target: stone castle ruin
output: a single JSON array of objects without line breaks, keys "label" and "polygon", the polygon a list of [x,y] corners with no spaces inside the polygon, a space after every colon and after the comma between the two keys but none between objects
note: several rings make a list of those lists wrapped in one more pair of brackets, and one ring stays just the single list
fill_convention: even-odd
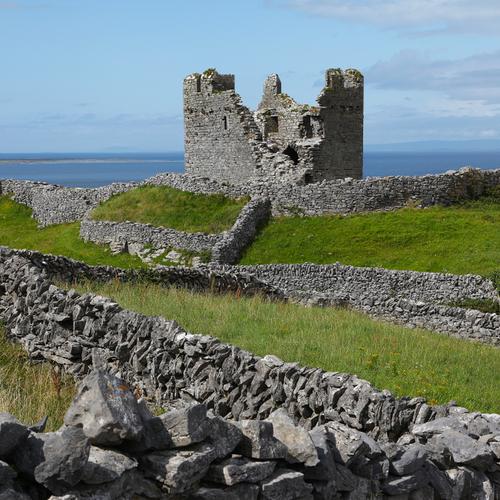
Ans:
[{"label": "stone castle ruin", "polygon": [[257,110],[253,112],[243,105],[241,98],[235,91],[235,75],[222,75],[212,68],[201,74],[194,73],[184,79],[185,165],[186,173],[234,183],[253,181],[279,181],[305,184],[327,180],[350,178],[361,179],[363,170],[363,98],[364,86],[362,73],[353,69],[330,69],[326,71],[325,84],[317,99],[318,106],[297,103],[294,99],[282,92],[280,77],[274,73],[265,80],[263,96]]}]

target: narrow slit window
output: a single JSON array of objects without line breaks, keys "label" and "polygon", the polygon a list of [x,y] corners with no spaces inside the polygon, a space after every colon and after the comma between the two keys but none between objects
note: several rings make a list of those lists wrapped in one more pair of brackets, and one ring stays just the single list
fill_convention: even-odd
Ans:
[{"label": "narrow slit window", "polygon": [[228,130],[228,121],[227,116],[224,116],[223,118],[223,122],[224,130]]},{"label": "narrow slit window", "polygon": [[196,80],[196,88],[197,92],[201,92],[201,78],[199,75]]}]

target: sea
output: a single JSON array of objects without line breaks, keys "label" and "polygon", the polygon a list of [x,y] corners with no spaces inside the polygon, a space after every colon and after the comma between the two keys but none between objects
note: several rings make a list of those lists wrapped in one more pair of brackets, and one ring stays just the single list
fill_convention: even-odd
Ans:
[{"label": "sea", "polygon": [[[41,181],[71,187],[96,187],[116,182],[140,181],[161,172],[173,172],[182,173],[184,169],[184,157],[182,152],[173,152],[169,153],[85,153],[0,154],[0,179],[23,179]],[[500,168],[500,152],[373,152],[367,151],[364,155],[364,177],[401,175],[412,176],[441,173],[451,170],[456,170],[464,166],[471,166],[487,169]]]}]

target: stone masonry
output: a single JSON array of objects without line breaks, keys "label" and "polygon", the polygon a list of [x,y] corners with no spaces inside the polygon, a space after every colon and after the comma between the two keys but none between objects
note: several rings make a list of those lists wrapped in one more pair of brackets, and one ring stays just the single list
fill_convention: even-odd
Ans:
[{"label": "stone masonry", "polygon": [[281,82],[277,74],[269,76],[265,83],[262,100],[255,114],[243,105],[240,97],[235,91],[235,75],[222,75],[211,69],[201,74],[196,73],[188,76],[184,81],[185,167],[188,173],[235,183],[245,182],[252,179],[264,179],[301,184],[349,177],[362,178],[363,124],[363,76],[356,70],[330,69],[326,71],[325,85],[317,100],[318,106],[300,104],[281,90]]},{"label": "stone masonry", "polygon": [[[28,428],[9,414],[0,414],[0,498],[61,500],[149,498],[180,499],[330,500],[381,499],[408,500],[497,499],[500,485],[500,415],[474,413],[455,405],[431,406],[422,398],[396,398],[388,391],[380,391],[354,375],[304,367],[271,356],[259,357],[208,336],[187,333],[174,321],[144,316],[123,309],[109,299],[92,294],[81,295],[55,287],[29,259],[14,255],[1,265],[0,314],[11,339],[21,342],[34,360],[49,360],[84,380],[65,418],[65,425],[55,432],[45,434],[41,424]],[[144,402],[135,400],[133,393],[154,400],[169,410],[158,418],[151,415]]]}]

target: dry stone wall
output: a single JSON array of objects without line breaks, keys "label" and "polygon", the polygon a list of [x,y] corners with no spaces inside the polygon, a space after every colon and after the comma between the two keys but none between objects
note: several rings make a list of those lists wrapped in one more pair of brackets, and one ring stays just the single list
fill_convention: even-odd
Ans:
[{"label": "dry stone wall", "polygon": [[171,247],[196,252],[211,251],[214,246],[223,239],[223,234],[189,233],[168,228],[156,227],[149,224],[127,222],[96,221],[87,218],[82,221],[80,228],[80,237],[85,241],[91,241],[98,244],[121,244],[125,248],[132,244],[138,244],[143,246],[150,245],[154,248],[164,248]]},{"label": "dry stone wall", "polygon": [[98,188],[71,188],[39,182],[16,180],[0,180],[0,194],[11,194],[14,200],[30,207],[33,211],[33,216],[42,227],[53,224],[67,223],[82,220],[87,212],[114,195],[138,186],[134,183],[117,183]]},{"label": "dry stone wall", "polygon": [[160,174],[145,181],[152,184],[164,184],[194,192],[209,193],[219,192],[231,197],[246,195],[270,198],[274,215],[305,215],[310,216],[334,213],[344,214],[401,208],[409,205],[425,207],[439,204],[448,205],[465,200],[474,199],[484,194],[490,189],[500,184],[500,170],[484,170],[469,168],[463,168],[458,171],[452,171],[448,173],[415,177],[400,176],[372,178],[360,180],[349,179],[326,181],[302,186],[282,183],[258,182],[236,185],[226,184],[204,178],[175,174]]},{"label": "dry stone wall", "polygon": [[159,174],[141,183],[114,184],[96,189],[68,188],[32,181],[0,180],[0,194],[12,193],[15,200],[32,208],[34,217],[41,226],[83,220],[88,212],[111,196],[145,184],[164,185],[191,192],[209,194],[220,193],[233,198],[248,196],[261,199],[268,198],[271,202],[273,215],[319,215],[333,213],[345,214],[359,212],[400,208],[410,204],[424,207],[440,204],[447,205],[481,196],[494,187],[500,185],[500,170],[485,170],[465,168],[450,173],[407,178],[403,176],[372,178],[360,180],[349,179],[328,181],[300,186],[286,183],[258,182],[249,182],[245,184],[231,184],[193,175],[168,173]]},{"label": "dry stone wall", "polygon": [[203,404],[170,401],[165,413],[154,417],[144,399],[136,400],[133,389],[121,378],[97,367],[80,384],[75,398],[66,413],[63,427],[55,432],[44,432],[43,425],[28,427],[9,414],[0,414],[0,497],[13,499],[81,500],[85,499],[128,500],[139,499],[244,500],[447,499],[476,499],[495,498],[499,485],[497,479],[500,438],[493,434],[500,429],[498,418],[458,411],[452,416],[417,425],[399,442],[379,443],[363,433],[338,422],[328,422],[309,431],[296,425],[283,409],[276,410],[265,420],[228,420],[215,415]]},{"label": "dry stone wall", "polygon": [[49,277],[68,281],[89,279],[104,282],[117,279],[124,282],[152,282],[167,286],[180,286],[195,290],[208,290],[216,292],[234,292],[245,295],[259,294],[274,300],[287,300],[310,306],[350,306],[374,317],[384,319],[410,327],[419,327],[461,338],[500,346],[500,315],[445,305],[451,301],[474,299],[498,300],[497,292],[490,281],[477,276],[459,276],[434,273],[424,273],[365,268],[336,265],[329,266],[301,265],[235,266],[214,264],[192,268],[158,266],[153,269],[125,270],[104,266],[90,266],[64,257],[41,254],[37,252],[12,250],[0,246],[0,258],[5,259],[16,255],[25,258]]},{"label": "dry stone wall", "polygon": [[[387,391],[381,391],[353,375],[304,367],[269,356],[261,358],[210,337],[188,333],[173,321],[148,317],[125,310],[110,300],[93,294],[82,295],[55,287],[48,278],[50,259],[45,260],[44,271],[33,263],[43,257],[4,251],[0,263],[0,315],[10,338],[22,343],[33,359],[51,361],[80,377],[88,375],[65,419],[66,426],[52,434],[27,429],[9,416],[0,415],[0,438],[7,433],[10,440],[0,439],[0,472],[5,479],[1,492],[23,494],[27,482],[19,483],[11,464],[43,499],[50,494],[70,499],[91,498],[98,491],[107,498],[125,498],[130,490],[140,498],[198,498],[327,499],[384,498],[413,499],[496,498],[500,485],[500,415],[472,413],[457,406],[430,406],[421,398],[396,398]],[[101,370],[118,374],[137,392],[167,406],[180,397],[187,405],[155,418],[135,399],[127,387]],[[206,415],[207,408],[217,416]],[[261,462],[272,461],[266,468]]]},{"label": "dry stone wall", "polygon": [[231,264],[237,262],[248,245],[252,243],[259,228],[263,226],[270,217],[271,207],[268,199],[253,199],[241,211],[231,229],[219,234],[191,233],[139,223],[127,222],[95,221],[89,218],[83,220],[80,227],[80,237],[85,241],[90,241],[100,244],[118,245],[122,248],[129,249],[131,245],[150,246],[157,249],[171,247],[196,252],[210,251],[213,262]]}]

